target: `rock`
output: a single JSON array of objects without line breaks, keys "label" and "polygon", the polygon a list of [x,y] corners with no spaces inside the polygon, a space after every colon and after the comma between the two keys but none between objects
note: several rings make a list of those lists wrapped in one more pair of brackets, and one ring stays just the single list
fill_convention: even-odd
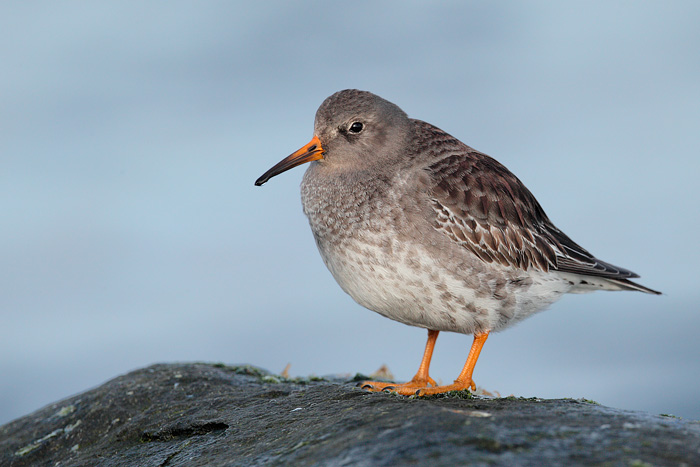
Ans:
[{"label": "rock", "polygon": [[512,398],[470,398],[465,392],[424,399],[362,391],[351,381],[286,379],[250,366],[229,366],[197,363],[156,365],[121,376],[97,388],[52,405],[0,427],[0,466],[176,466],[345,465],[349,466],[494,464],[501,465],[569,464],[662,465],[700,465],[700,423],[608,408],[584,400],[551,400]]}]

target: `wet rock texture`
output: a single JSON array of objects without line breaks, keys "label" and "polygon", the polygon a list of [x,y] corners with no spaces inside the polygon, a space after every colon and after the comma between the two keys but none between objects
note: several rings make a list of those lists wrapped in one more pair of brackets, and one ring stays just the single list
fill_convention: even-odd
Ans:
[{"label": "wet rock texture", "polygon": [[121,376],[95,389],[47,407],[0,427],[0,466],[235,466],[288,465],[353,466],[426,465],[536,465],[540,464],[681,465],[700,465],[700,426],[698,422],[612,409],[586,401],[503,398],[492,399],[466,398],[462,393],[428,399],[408,398],[385,393],[369,393],[356,388],[354,382],[284,379],[250,366],[231,366],[203,364],[160,364]]}]

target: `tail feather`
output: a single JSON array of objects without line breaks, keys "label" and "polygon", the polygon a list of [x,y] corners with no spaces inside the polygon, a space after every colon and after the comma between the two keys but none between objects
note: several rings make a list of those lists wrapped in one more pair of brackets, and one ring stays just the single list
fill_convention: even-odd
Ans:
[{"label": "tail feather", "polygon": [[632,281],[626,278],[613,278],[588,275],[571,273],[560,273],[562,277],[569,281],[572,286],[571,293],[584,293],[599,290],[627,290],[638,291],[646,293],[658,295],[663,293],[649,288]]},{"label": "tail feather", "polygon": [[625,279],[609,279],[609,281],[619,284],[623,289],[628,290],[634,290],[646,293],[658,295],[662,295],[662,292],[654,290],[632,281]]}]

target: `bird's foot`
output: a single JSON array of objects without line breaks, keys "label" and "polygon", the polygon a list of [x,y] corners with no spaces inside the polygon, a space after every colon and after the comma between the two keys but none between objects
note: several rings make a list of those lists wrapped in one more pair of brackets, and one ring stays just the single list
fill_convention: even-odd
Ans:
[{"label": "bird's foot", "polygon": [[469,390],[473,391],[476,389],[476,385],[471,379],[467,381],[456,381],[452,384],[448,385],[438,386],[431,377],[429,380],[414,380],[401,384],[381,382],[365,381],[360,384],[362,388],[374,392],[384,391],[385,392],[394,392],[401,395],[410,396],[426,396],[445,393],[455,391]]},{"label": "bird's foot", "polygon": [[470,380],[462,381],[456,380],[453,384],[441,386],[433,387],[427,387],[419,389],[413,394],[419,396],[426,396],[445,393],[455,391],[471,390],[472,392],[476,390],[476,386],[472,379],[468,379]]},{"label": "bird's foot", "polygon": [[415,378],[408,382],[404,383],[379,382],[375,381],[363,381],[358,386],[372,392],[378,392],[382,391],[387,392],[396,392],[403,395],[415,395],[417,390],[428,389],[438,387],[437,383],[432,379],[428,375],[427,379],[417,379]]}]

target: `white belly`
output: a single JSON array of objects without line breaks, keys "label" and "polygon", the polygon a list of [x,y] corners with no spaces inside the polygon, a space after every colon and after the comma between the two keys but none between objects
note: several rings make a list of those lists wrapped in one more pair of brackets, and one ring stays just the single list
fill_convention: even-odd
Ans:
[{"label": "white belly", "polygon": [[450,271],[419,245],[402,245],[395,241],[389,243],[386,238],[395,238],[385,232],[381,235],[364,233],[359,239],[346,239],[339,245],[326,244],[317,238],[317,243],[325,263],[342,289],[361,305],[391,319],[410,325],[431,329],[469,334],[478,332],[499,330],[545,308],[570,289],[569,283],[554,276],[536,272],[521,273],[511,268],[478,263],[473,267]]}]

